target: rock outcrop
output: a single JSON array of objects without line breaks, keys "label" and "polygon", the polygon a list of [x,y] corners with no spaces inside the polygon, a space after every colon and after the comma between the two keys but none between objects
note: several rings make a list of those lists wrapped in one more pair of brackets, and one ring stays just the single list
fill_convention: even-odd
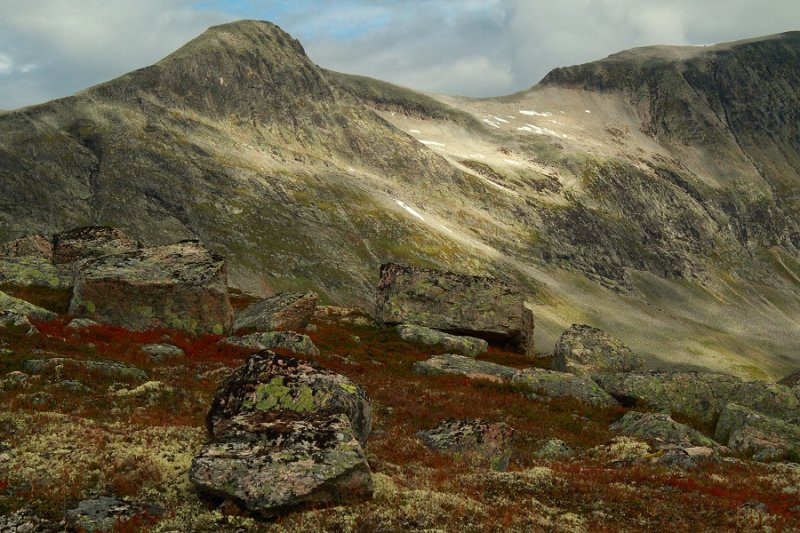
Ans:
[{"label": "rock outcrop", "polygon": [[266,332],[276,330],[303,330],[308,324],[315,312],[319,296],[313,292],[306,293],[282,293],[253,304],[236,314],[234,325],[234,330],[249,329]]},{"label": "rock outcrop", "polygon": [[588,377],[580,376],[538,368],[530,368],[516,372],[511,380],[511,384],[534,395],[555,398],[571,397],[589,403],[599,405],[617,405],[617,401]]},{"label": "rock outcrop", "polygon": [[684,424],[678,423],[665,413],[646,413],[630,411],[608,428],[612,431],[624,435],[638,438],[660,444],[672,444],[686,447],[699,446],[712,448],[719,448],[715,442],[698,431]]},{"label": "rock outcrop", "polygon": [[491,381],[499,383],[510,380],[518,371],[514,368],[485,361],[481,361],[457,354],[444,354],[431,357],[427,360],[414,363],[413,368],[415,372],[428,375],[452,374],[465,376],[470,379],[475,379]]},{"label": "rock outcrop", "polygon": [[407,267],[392,263],[388,263],[381,266],[376,303],[376,321],[388,325],[412,324],[460,335],[467,335],[512,344],[522,352],[530,355],[534,354],[533,337],[533,312],[524,305],[524,295],[521,290],[501,280],[487,277],[470,276],[433,269]]},{"label": "rock outcrop", "polygon": [[260,350],[284,349],[299,354],[311,356],[317,356],[320,354],[319,350],[308,336],[292,331],[274,331],[263,333],[255,333],[243,336],[225,338],[222,343]]},{"label": "rock outcrop", "polygon": [[788,460],[794,462],[800,462],[800,426],[770,417],[738,404],[732,402],[727,404],[720,414],[715,433],[715,440],[724,444],[736,452],[755,460],[768,461]]},{"label": "rock outcrop", "polygon": [[800,402],[791,389],[782,385],[760,381],[743,381],[735,377],[721,374],[685,372],[676,371],[621,374],[599,374],[593,378],[601,387],[624,405],[644,405],[671,413],[681,413],[703,423],[713,422],[727,402],[736,402],[772,417],[790,420],[797,418],[800,411]]},{"label": "rock outcrop", "polygon": [[345,377],[325,370],[314,364],[261,351],[250,357],[244,365],[227,378],[216,394],[207,418],[207,426],[212,439],[193,459],[189,474],[191,481],[199,490],[218,497],[231,499],[242,507],[266,517],[310,506],[345,503],[370,497],[373,490],[371,473],[362,448],[371,428],[371,407],[364,391]]},{"label": "rock outcrop", "polygon": [[580,375],[589,375],[606,372],[629,372],[639,369],[643,363],[642,358],[636,355],[618,339],[599,329],[586,325],[574,324],[563,332],[554,348],[553,370]]},{"label": "rock outcrop", "polygon": [[434,450],[452,454],[467,455],[481,463],[486,464],[492,469],[498,471],[506,471],[508,466],[512,451],[511,447],[515,431],[505,423],[492,423],[479,419],[447,419],[432,429],[418,432],[418,436],[426,446]]},{"label": "rock outcrop", "polygon": [[480,354],[485,353],[488,349],[488,344],[485,340],[474,337],[453,335],[426,327],[407,324],[403,324],[396,327],[403,340],[414,342],[430,346],[436,346],[440,347],[448,352],[460,354],[470,357],[475,357]]},{"label": "rock outcrop", "polygon": [[0,257],[4,258],[13,257],[29,257],[52,261],[53,257],[53,245],[51,240],[41,234],[36,234],[23,237],[0,244]]},{"label": "rock outcrop", "polygon": [[124,362],[113,360],[82,360],[64,357],[54,357],[47,359],[43,358],[29,359],[23,361],[22,370],[29,374],[35,374],[53,376],[60,378],[73,373],[80,375],[93,373],[111,379],[117,379],[127,381],[146,381],[150,375],[144,370]]},{"label": "rock outcrop", "polygon": [[53,236],[52,259],[54,264],[66,264],[73,263],[79,260],[114,254],[120,254],[137,250],[140,246],[138,242],[132,239],[119,229],[101,226],[89,226],[72,229],[61,233],[57,233]]},{"label": "rock outcrop", "polygon": [[222,258],[210,253],[197,241],[183,241],[175,244],[141,249],[131,252],[100,257],[84,261],[76,267],[74,292],[70,303],[70,314],[136,330],[163,328],[181,329],[194,334],[207,333],[222,334],[230,331],[232,324],[232,310],[228,296],[226,263]]}]

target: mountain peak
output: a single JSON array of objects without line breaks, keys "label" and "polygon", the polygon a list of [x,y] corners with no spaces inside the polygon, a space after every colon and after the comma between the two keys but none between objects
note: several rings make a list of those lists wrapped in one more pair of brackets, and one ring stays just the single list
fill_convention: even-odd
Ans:
[{"label": "mountain peak", "polygon": [[152,66],[134,72],[93,89],[96,94],[107,97],[130,99],[154,98],[169,107],[190,108],[210,116],[236,116],[250,120],[265,120],[289,115],[298,98],[324,100],[333,96],[330,87],[317,66],[310,61],[300,43],[276,25],[265,21],[243,20],[211,27],[193,40]]}]

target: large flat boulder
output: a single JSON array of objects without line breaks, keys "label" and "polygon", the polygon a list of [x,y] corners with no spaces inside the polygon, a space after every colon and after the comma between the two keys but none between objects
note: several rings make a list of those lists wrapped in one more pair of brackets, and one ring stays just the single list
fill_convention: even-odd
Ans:
[{"label": "large flat boulder", "polygon": [[488,344],[485,340],[474,337],[453,335],[426,327],[407,324],[396,326],[401,338],[406,341],[419,343],[428,346],[437,346],[448,352],[461,354],[470,357],[475,357],[488,351]]},{"label": "large flat boulder", "polygon": [[268,351],[263,351],[249,357],[245,364],[230,375],[223,383],[214,398],[206,420],[209,433],[214,436],[233,419],[250,414],[278,419],[300,419],[309,414],[343,414],[349,419],[360,442],[365,444],[371,429],[372,415],[370,402],[363,388],[342,375],[327,370],[315,363],[294,358],[275,355]]},{"label": "large flat boulder", "polygon": [[715,442],[698,431],[684,424],[675,421],[667,413],[648,413],[629,411],[623,417],[612,424],[609,428],[613,432],[661,444],[671,444],[686,447],[697,446],[708,447],[714,449],[719,447]]},{"label": "large flat boulder", "polygon": [[120,230],[115,228],[101,226],[78,227],[61,233],[56,233],[53,237],[52,259],[54,264],[68,264],[84,259],[107,255],[131,252],[140,248],[140,244]]},{"label": "large flat boulder", "polygon": [[206,333],[223,334],[231,331],[232,323],[232,312],[227,289],[227,269],[224,259],[212,254],[196,241],[183,241],[175,244],[141,249],[131,252],[104,256],[83,261],[76,268],[73,294],[70,304],[70,314],[135,330],[162,328],[179,329],[195,334]]},{"label": "large flat boulder", "polygon": [[515,368],[484,361],[477,360],[457,354],[442,354],[431,357],[427,360],[414,363],[413,370],[419,374],[432,375],[442,375],[446,374],[461,375],[471,379],[485,380],[500,383],[508,381],[518,372]]},{"label": "large flat boulder", "polygon": [[792,390],[783,385],[759,381],[745,382],[736,377],[720,374],[672,371],[619,374],[601,374],[594,376],[595,382],[624,405],[643,405],[669,413],[680,413],[700,422],[713,423],[727,402],[736,402],[767,415],[782,419],[791,420],[800,416],[800,402]]},{"label": "large flat boulder", "polygon": [[284,349],[294,353],[310,356],[320,356],[319,350],[310,338],[306,335],[291,331],[272,331],[270,332],[259,332],[247,335],[231,337],[221,340],[222,343],[241,347],[262,350]]},{"label": "large flat boulder", "polygon": [[51,260],[30,256],[22,256],[20,257],[0,257],[0,282],[18,286],[33,286],[68,289],[72,287],[73,277],[71,270],[58,267],[52,264]]},{"label": "large flat boulder", "polygon": [[268,518],[287,511],[322,505],[341,504],[369,498],[373,491],[371,472],[362,448],[346,416],[342,414],[325,415],[311,414],[301,419],[287,420],[255,416],[233,419],[219,435],[193,458],[189,473],[190,480],[200,491],[222,498],[233,500],[246,509]]},{"label": "large flat boulder", "polygon": [[530,368],[516,372],[511,380],[511,384],[530,393],[551,398],[558,398],[571,397],[587,403],[598,405],[617,405],[617,401],[588,377],[580,376],[538,368]]},{"label": "large flat boulder", "polygon": [[533,313],[524,304],[524,292],[504,281],[490,277],[472,276],[432,269],[408,267],[392,263],[388,263],[381,266],[376,302],[376,321],[385,325],[414,324],[458,335],[467,335],[513,345],[524,353],[533,355]]},{"label": "large flat boulder", "polygon": [[553,370],[580,375],[590,375],[607,372],[629,372],[639,369],[643,363],[642,358],[636,355],[618,339],[599,329],[586,325],[573,324],[570,328],[564,331],[557,342],[554,349]]},{"label": "large flat boulder", "polygon": [[731,449],[738,453],[756,460],[769,461],[788,460],[794,462],[800,462],[800,426],[767,416],[739,404],[732,402],[727,404],[720,414],[715,433],[715,440],[726,445]]},{"label": "large flat boulder", "polygon": [[238,313],[235,318],[233,330],[248,329],[264,332],[276,330],[301,330],[305,328],[313,316],[319,299],[318,295],[312,291],[307,293],[282,293],[255,303]]}]

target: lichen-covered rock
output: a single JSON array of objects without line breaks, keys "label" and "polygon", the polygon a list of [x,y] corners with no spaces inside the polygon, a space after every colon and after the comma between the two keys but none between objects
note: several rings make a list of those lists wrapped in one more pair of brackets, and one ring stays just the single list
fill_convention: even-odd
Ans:
[{"label": "lichen-covered rock", "polygon": [[29,374],[51,375],[57,377],[68,375],[72,370],[84,374],[88,372],[95,372],[113,379],[145,381],[149,378],[148,373],[144,370],[120,361],[110,360],[83,360],[61,357],[55,357],[47,359],[28,359],[22,362],[22,370]]},{"label": "lichen-covered rock", "polygon": [[381,266],[376,302],[376,319],[379,323],[389,325],[414,324],[454,334],[474,336],[488,340],[513,344],[522,352],[530,355],[534,353],[532,311],[524,306],[524,295],[520,289],[498,279],[476,276],[470,276],[432,269],[407,267],[392,263],[388,263]]},{"label": "lichen-covered rock", "polygon": [[124,327],[133,330],[145,330],[157,328],[180,329],[194,334],[207,333],[222,334],[231,331],[232,312],[227,289],[227,271],[225,262],[221,257],[211,254],[198,241],[183,241],[175,244],[142,249],[127,253],[105,256],[83,261],[76,266],[74,291],[70,306],[70,314]]},{"label": "lichen-covered rock", "polygon": [[360,442],[364,445],[370,432],[372,419],[370,402],[362,387],[354,383],[344,376],[327,370],[314,363],[293,358],[280,356],[264,351],[250,356],[244,365],[229,376],[216,393],[206,420],[209,433],[215,435],[230,424],[234,417],[241,418],[249,414],[280,420],[302,419],[312,414],[344,414],[349,419]]},{"label": "lichen-covered rock", "polygon": [[715,432],[715,440],[725,444],[732,450],[755,460],[766,461],[786,460],[794,462],[800,462],[800,426],[767,416],[741,405],[732,402],[727,404],[721,413]]},{"label": "lichen-covered rock", "polygon": [[578,375],[591,375],[604,372],[629,372],[639,369],[643,363],[642,358],[636,355],[618,339],[599,329],[584,325],[574,324],[563,332],[554,348],[553,370],[572,373]]},{"label": "lichen-covered rock", "polygon": [[1,291],[0,292],[0,311],[5,311],[11,314],[23,316],[38,320],[53,320],[58,316],[54,313],[21,299],[13,297]]},{"label": "lichen-covered rock", "polygon": [[78,330],[94,326],[100,324],[93,320],[88,319],[84,318],[74,318],[65,326],[71,329]]},{"label": "lichen-covered rock", "polygon": [[559,459],[571,457],[575,455],[575,451],[563,441],[559,439],[550,439],[541,446],[534,455],[537,457],[545,459]]},{"label": "lichen-covered rock", "polygon": [[143,405],[171,404],[185,396],[184,392],[160,381],[148,381],[138,386],[131,389],[125,388],[119,388],[110,393],[111,396],[117,398],[125,400],[133,400]]},{"label": "lichen-covered rock", "polygon": [[515,373],[511,380],[511,384],[531,393],[553,398],[564,397],[571,397],[589,403],[599,405],[617,405],[617,401],[588,377],[538,368],[529,368]]},{"label": "lichen-covered rock", "polygon": [[510,380],[516,373],[517,369],[485,361],[480,361],[465,356],[453,354],[443,354],[431,357],[427,360],[414,363],[413,368],[415,372],[428,375],[454,374],[466,376],[471,379],[476,379],[492,381],[499,383]]},{"label": "lichen-covered rock", "polygon": [[275,419],[262,412],[255,415],[234,418],[193,458],[188,477],[198,489],[206,493],[223,498],[230,498],[250,511],[269,517],[286,511],[321,505],[346,503],[369,498],[373,491],[371,473],[363,450],[347,416],[343,414],[308,414],[302,419]]},{"label": "lichen-covered rock", "polygon": [[439,346],[449,352],[460,354],[470,357],[475,357],[487,351],[488,347],[487,341],[474,337],[453,335],[422,326],[407,324],[397,325],[397,329],[402,339],[411,342],[420,343],[429,346]]},{"label": "lichen-covered rock", "polygon": [[141,350],[149,356],[152,361],[157,362],[163,362],[164,360],[179,357],[183,357],[185,354],[181,348],[170,344],[158,343],[153,343],[151,344],[146,344],[141,346]]},{"label": "lichen-covered rock", "polygon": [[111,497],[102,496],[79,502],[76,508],[67,511],[66,518],[72,528],[89,533],[98,532],[112,531],[122,522],[138,517],[155,516],[163,514],[164,510],[152,505],[145,505],[124,501]]},{"label": "lichen-covered rock", "polygon": [[644,413],[631,411],[608,427],[611,431],[625,435],[659,443],[680,445],[685,447],[698,446],[712,448],[719,448],[715,442],[698,431],[686,425],[675,421],[666,413]]},{"label": "lichen-covered rock", "polygon": [[497,471],[503,471],[507,470],[511,454],[511,448],[514,430],[505,423],[492,423],[479,419],[446,419],[433,429],[417,432],[419,437],[425,445],[434,450],[454,454],[467,454]]},{"label": "lichen-covered rock", "polygon": [[77,228],[55,234],[53,238],[52,260],[54,264],[64,264],[73,263],[79,260],[113,254],[120,254],[135,251],[140,247],[139,243],[128,236],[119,229],[109,227],[92,226]]},{"label": "lichen-covered rock", "polygon": [[734,401],[767,415],[789,420],[796,418],[800,412],[800,402],[791,389],[782,385],[760,381],[745,382],[736,377],[720,374],[673,371],[619,374],[599,374],[593,377],[600,386],[624,405],[644,405],[669,413],[681,413],[701,422],[711,423],[719,414],[726,402]]},{"label": "lichen-covered rock", "polygon": [[0,258],[0,283],[6,283],[21,286],[34,286],[66,289],[72,287],[72,273],[69,269],[60,268],[52,264],[49,260],[37,257],[8,257]]},{"label": "lichen-covered rock", "polygon": [[48,238],[39,234],[35,234],[26,236],[0,244],[0,257],[4,258],[15,257],[23,257],[36,258],[51,262],[53,257],[53,248],[52,241]]},{"label": "lichen-covered rock", "polygon": [[318,348],[314,345],[312,340],[306,335],[290,331],[274,331],[272,332],[258,333],[237,337],[230,337],[222,340],[223,343],[247,348],[251,348],[261,350],[284,349],[294,353],[317,357],[320,353]]},{"label": "lichen-covered rock", "polygon": [[313,292],[306,293],[282,293],[253,304],[237,314],[234,323],[234,330],[247,329],[253,329],[257,331],[292,330],[305,329],[314,314],[319,298],[317,294]]}]

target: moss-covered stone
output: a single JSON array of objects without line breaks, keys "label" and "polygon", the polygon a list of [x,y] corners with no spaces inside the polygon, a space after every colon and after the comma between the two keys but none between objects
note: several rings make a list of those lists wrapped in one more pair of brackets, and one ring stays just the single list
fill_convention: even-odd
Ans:
[{"label": "moss-covered stone", "polygon": [[457,354],[440,354],[432,357],[427,360],[414,363],[413,368],[416,373],[431,375],[451,374],[462,375],[472,379],[492,381],[500,383],[509,381],[516,373],[518,369],[485,361],[481,361]]},{"label": "moss-covered stone", "polygon": [[574,324],[563,332],[555,346],[554,351],[553,370],[572,373],[578,375],[590,375],[603,372],[628,372],[639,369],[643,362],[641,357],[637,356],[618,339],[601,330],[585,325]]},{"label": "moss-covered stone", "polygon": [[786,460],[794,462],[800,462],[800,426],[767,416],[737,403],[732,402],[727,404],[720,414],[715,433],[715,439],[737,452],[747,457],[762,461],[773,461]]},{"label": "moss-covered stone", "polygon": [[485,353],[488,349],[488,344],[485,340],[473,337],[452,335],[426,327],[407,324],[397,325],[397,329],[402,339],[407,341],[420,343],[429,346],[438,346],[449,352],[472,357]]},{"label": "moss-covered stone", "polygon": [[589,378],[566,373],[537,368],[530,368],[515,373],[511,380],[511,384],[531,393],[548,397],[571,397],[589,403],[600,405],[617,405],[617,401]]}]

